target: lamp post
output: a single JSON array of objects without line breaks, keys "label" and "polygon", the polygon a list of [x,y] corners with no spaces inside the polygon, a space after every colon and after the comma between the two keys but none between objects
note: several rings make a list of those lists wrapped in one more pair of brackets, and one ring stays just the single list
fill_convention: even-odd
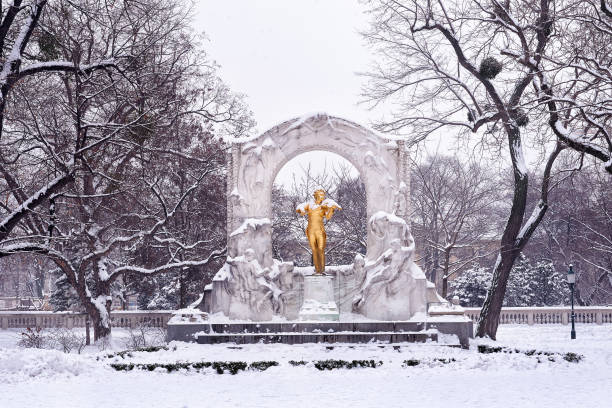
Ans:
[{"label": "lamp post", "polygon": [[575,275],[572,264],[570,264],[569,269],[567,275],[567,280],[569,284],[571,293],[571,326],[572,324],[571,331],[571,339],[576,339],[575,325],[574,302],[574,293]]}]

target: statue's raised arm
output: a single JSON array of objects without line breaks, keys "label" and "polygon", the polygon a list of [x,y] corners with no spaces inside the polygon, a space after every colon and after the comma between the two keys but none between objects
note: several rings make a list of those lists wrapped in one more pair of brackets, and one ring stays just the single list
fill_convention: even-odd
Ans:
[{"label": "statue's raised arm", "polygon": [[325,191],[320,189],[314,192],[314,201],[306,202],[301,204],[296,208],[296,212],[301,215],[308,215],[308,225],[306,230],[306,234],[312,251],[315,270],[317,274],[323,274],[325,266],[325,258],[326,234],[323,219],[329,220],[333,215],[334,211],[342,209],[335,201],[325,197]]},{"label": "statue's raised arm", "polygon": [[328,221],[331,217],[332,217],[335,210],[339,210],[343,209],[333,200],[328,198],[325,198],[321,204],[325,211],[325,216]]}]

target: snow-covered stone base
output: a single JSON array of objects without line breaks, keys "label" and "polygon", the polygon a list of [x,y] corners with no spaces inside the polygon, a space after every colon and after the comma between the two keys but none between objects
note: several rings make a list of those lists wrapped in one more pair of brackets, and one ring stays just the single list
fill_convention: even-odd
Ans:
[{"label": "snow-covered stone base", "polygon": [[339,320],[339,310],[334,297],[333,277],[329,276],[312,275],[304,277],[304,300],[299,313],[299,319],[303,321],[306,320],[314,320],[335,321]]},{"label": "snow-covered stone base", "polygon": [[339,309],[334,301],[322,303],[312,299],[306,299],[299,313],[299,320],[304,321],[339,321]]},{"label": "snow-covered stone base", "polygon": [[201,310],[189,307],[189,308],[180,309],[174,312],[173,311],[173,316],[168,322],[168,324],[197,324],[204,323],[208,319],[208,315],[206,312],[202,312]]},{"label": "snow-covered stone base", "polygon": [[310,343],[360,343],[372,341],[395,344],[403,342],[448,341],[452,337],[452,344],[466,347],[473,336],[473,322],[465,316],[444,316],[428,317],[424,314],[415,315],[412,319],[403,321],[362,320],[363,316],[358,315],[356,319],[347,320],[340,314],[340,321],[324,320],[320,318],[324,311],[316,319],[289,321],[285,320],[265,321],[232,321],[219,315],[211,316],[206,324],[194,325],[168,325],[168,340],[195,341],[205,344],[225,343],[250,344],[259,342],[295,344]]}]

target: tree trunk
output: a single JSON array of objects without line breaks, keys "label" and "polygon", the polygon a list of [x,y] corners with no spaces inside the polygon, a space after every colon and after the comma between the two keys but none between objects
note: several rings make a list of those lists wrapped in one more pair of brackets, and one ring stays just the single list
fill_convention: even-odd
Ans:
[{"label": "tree trunk", "polygon": [[[94,333],[94,342],[104,338],[110,336],[111,332],[110,309],[111,311],[112,300],[107,300],[104,305],[105,311],[105,317],[98,308],[98,305],[93,302],[93,298],[86,297],[84,300],[82,296],[81,299],[91,320]],[[106,296],[104,295],[107,299],[110,298],[110,291],[108,291]]]},{"label": "tree trunk", "polygon": [[90,335],[90,321],[89,314],[86,318],[86,345],[90,345],[91,344]]},{"label": "tree trunk", "polygon": [[110,336],[111,332],[110,323],[107,327],[103,325],[100,319],[96,319],[95,321],[94,319],[94,341],[97,341],[103,338]]},{"label": "tree trunk", "polygon": [[[88,307],[88,312],[92,320],[94,332],[94,342],[95,342],[111,335],[110,312],[110,307],[109,302],[106,302],[106,308],[108,319],[103,319],[98,309],[94,304],[90,304],[90,307]],[[89,311],[91,308],[91,312]]]},{"label": "tree trunk", "polygon": [[516,157],[520,149],[520,134],[516,126],[508,126],[508,134],[509,148],[513,161],[514,188],[512,206],[501,240],[500,250],[494,268],[492,281],[480,313],[476,336],[481,337],[487,337],[496,340],[496,333],[509,275],[515,260],[520,253],[521,249],[520,245],[524,245],[527,240],[518,240],[525,213],[528,188],[528,176],[518,163],[521,159]]},{"label": "tree trunk", "polygon": [[446,299],[448,294],[448,277],[445,273],[442,278],[442,297]]},{"label": "tree trunk", "polygon": [[[97,281],[98,286],[101,290],[96,297],[92,294],[89,294],[87,287],[83,284],[77,284],[71,283],[76,290],[82,305],[83,305],[93,327],[94,335],[94,342],[105,337],[110,336],[111,332],[110,312],[112,303],[112,300],[106,300],[104,305],[106,318],[104,318],[96,303],[94,303],[94,299],[98,299],[101,294],[107,299],[110,299],[110,285]],[[80,275],[79,279],[85,280],[84,275]],[[67,275],[70,281],[71,275]]]},{"label": "tree trunk", "polygon": [[494,340],[496,339],[496,333],[499,323],[500,315],[509,275],[515,260],[520,252],[512,250],[505,252],[501,250],[494,268],[492,281],[480,313],[476,335],[478,337],[483,337],[487,336]]},{"label": "tree trunk", "polygon": [[178,272],[179,282],[179,302],[178,307],[181,309],[187,307],[186,299],[187,297],[187,285],[188,273],[185,271],[181,270]]},{"label": "tree trunk", "polygon": [[434,268],[432,268],[429,274],[428,278],[432,283],[436,284],[437,274],[437,270]]},{"label": "tree trunk", "polygon": [[450,249],[446,249],[444,252],[444,263],[442,279],[442,297],[446,299],[448,294],[448,277],[449,273],[450,253]]}]

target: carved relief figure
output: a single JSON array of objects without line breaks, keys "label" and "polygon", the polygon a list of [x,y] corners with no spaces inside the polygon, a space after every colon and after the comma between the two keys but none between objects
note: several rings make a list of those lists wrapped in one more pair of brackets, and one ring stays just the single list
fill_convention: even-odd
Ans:
[{"label": "carved relief figure", "polygon": [[234,258],[228,257],[226,262],[232,267],[232,273],[234,280],[232,287],[232,293],[240,302],[248,304],[253,311],[264,312],[272,308],[272,298],[276,297],[280,294],[280,290],[271,282],[267,278],[269,268],[262,268],[256,258],[254,250],[249,248],[245,251],[244,255]]},{"label": "carved relief figure", "polygon": [[354,259],[353,268],[354,278],[356,286],[360,288],[364,280],[366,275],[365,266],[365,259],[361,254],[357,254]]},{"label": "carved relief figure", "polygon": [[408,202],[409,192],[406,183],[401,182],[398,189],[395,193],[393,214],[397,215],[401,217],[406,217],[408,214]]},{"label": "carved relief figure", "polygon": [[276,276],[272,280],[277,285],[280,290],[280,295],[273,297],[273,302],[274,312],[280,315],[285,315],[286,311],[287,305],[297,300],[294,288],[293,271],[294,267],[293,262],[276,262],[275,267]]},{"label": "carved relief figure", "polygon": [[261,148],[251,148],[243,152],[246,156],[242,171],[242,178],[245,190],[248,194],[249,198],[248,205],[252,205],[256,203],[258,197],[262,193],[265,179],[265,168],[264,161],[262,157],[263,149]]},{"label": "carved relief figure", "polygon": [[404,220],[390,213],[379,211],[372,216],[368,222],[368,232],[374,239],[368,242],[368,257],[371,259],[376,259],[386,250],[391,247],[391,241],[395,239],[399,239],[402,245],[406,245],[411,238],[408,226]]},{"label": "carved relief figure", "polygon": [[335,210],[340,210],[341,208],[335,201],[325,198],[325,191],[321,189],[314,191],[314,201],[306,202],[301,204],[297,207],[296,212],[301,215],[308,215],[308,223],[306,233],[312,253],[316,274],[324,274],[325,262],[326,233],[324,226],[324,219],[330,220]]},{"label": "carved relief figure", "polygon": [[390,298],[395,296],[403,289],[411,288],[414,279],[411,273],[411,265],[413,261],[414,245],[414,241],[410,238],[409,247],[402,247],[400,239],[395,239],[390,242],[390,248],[386,251],[373,262],[366,264],[366,276],[359,291],[356,295],[353,301],[353,307],[354,311],[360,311],[368,303],[376,303],[380,300],[384,304],[383,298]]},{"label": "carved relief figure", "polygon": [[402,272],[406,270],[407,263],[410,259],[410,248],[402,247],[400,240],[396,239],[390,242],[391,248],[384,253],[372,263],[368,264],[367,269],[372,272],[367,276],[354,300],[354,306],[358,309],[374,294],[380,294],[382,290],[388,295],[394,295],[399,291],[400,287],[398,280]]}]

